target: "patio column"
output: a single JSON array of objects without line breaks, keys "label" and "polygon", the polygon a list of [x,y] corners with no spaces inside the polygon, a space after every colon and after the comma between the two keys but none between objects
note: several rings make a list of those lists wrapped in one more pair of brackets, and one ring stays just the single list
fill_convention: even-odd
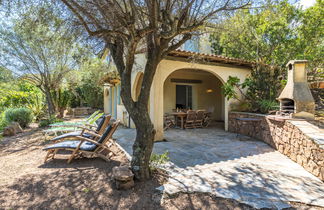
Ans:
[{"label": "patio column", "polygon": [[105,83],[104,86],[104,113],[107,114],[111,113],[112,107],[112,96],[111,98],[112,93],[111,88],[113,86],[107,83]]},{"label": "patio column", "polygon": [[154,140],[159,141],[163,140],[164,136],[163,125],[163,116],[164,112],[163,103],[164,98],[163,96],[164,84],[164,80],[161,74],[161,66],[159,65],[156,72],[151,88],[150,101],[150,113],[151,119],[154,125],[156,132]]},{"label": "patio column", "polygon": [[224,116],[225,114],[224,119],[224,127],[225,131],[228,131],[228,119],[229,105],[229,101],[225,99],[224,100]]}]

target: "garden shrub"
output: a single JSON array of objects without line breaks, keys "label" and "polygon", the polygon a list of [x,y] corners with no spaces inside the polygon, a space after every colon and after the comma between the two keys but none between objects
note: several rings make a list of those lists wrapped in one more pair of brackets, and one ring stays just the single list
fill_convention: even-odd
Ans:
[{"label": "garden shrub", "polygon": [[49,118],[40,120],[39,123],[39,127],[45,127],[49,125],[54,123],[63,122],[63,120],[59,119],[54,116],[52,116]]},{"label": "garden shrub", "polygon": [[[251,76],[245,79],[242,83],[239,78],[230,76],[227,81],[222,87],[222,91],[227,100],[232,99],[237,99],[241,105],[245,104],[249,105],[238,109],[243,109],[246,111],[252,112],[256,112],[267,113],[271,110],[276,110],[278,103],[276,100],[283,86],[283,79],[281,75],[280,77],[282,71],[279,67],[263,65],[264,64],[256,64],[253,68],[251,72]],[[241,92],[242,98],[239,97],[238,92]],[[249,110],[245,110],[247,108]]]},{"label": "garden shrub", "polygon": [[8,124],[7,120],[5,118],[5,113],[3,112],[1,113],[0,114],[0,131],[4,131],[3,130]]},{"label": "garden shrub", "polygon": [[14,108],[25,107],[30,109],[33,111],[33,115],[38,119],[41,118],[44,113],[45,105],[45,99],[44,95],[36,86],[32,85],[27,82],[23,81],[16,81],[18,82],[4,83],[0,84],[0,112],[5,110],[9,108]]},{"label": "garden shrub", "polygon": [[28,124],[32,122],[33,118],[33,113],[31,109],[25,108],[10,108],[5,111],[5,117],[6,121],[11,122],[17,122],[21,125],[20,126],[24,128],[27,127]]},{"label": "garden shrub", "polygon": [[150,169],[152,170],[156,170],[158,166],[167,162],[168,160],[169,162],[169,152],[167,151],[162,154],[155,154],[153,153],[150,158]]},{"label": "garden shrub", "polygon": [[268,100],[262,100],[258,102],[259,104],[260,112],[263,113],[269,113],[269,111],[278,110],[279,103],[278,101]]}]

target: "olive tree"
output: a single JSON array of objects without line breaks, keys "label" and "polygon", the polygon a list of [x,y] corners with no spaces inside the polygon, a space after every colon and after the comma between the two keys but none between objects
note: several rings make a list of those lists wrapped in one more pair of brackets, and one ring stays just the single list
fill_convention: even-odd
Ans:
[{"label": "olive tree", "polygon": [[56,109],[53,97],[53,92],[59,89],[66,75],[79,64],[84,56],[84,49],[81,49],[77,32],[70,27],[62,17],[62,12],[57,10],[52,5],[40,1],[38,5],[26,6],[22,11],[14,10],[10,11],[16,15],[11,19],[8,18],[7,24],[3,24],[0,28],[0,66],[3,66],[10,70],[20,77],[24,78],[35,85],[44,93],[48,107],[48,111],[50,115],[55,113]]}]

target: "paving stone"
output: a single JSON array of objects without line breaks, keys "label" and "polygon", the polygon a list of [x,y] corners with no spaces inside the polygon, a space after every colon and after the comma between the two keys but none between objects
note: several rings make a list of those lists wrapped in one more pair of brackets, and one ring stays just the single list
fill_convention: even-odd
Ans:
[{"label": "paving stone", "polygon": [[[289,158],[275,150],[263,142],[255,140],[251,141],[240,141],[236,139],[236,135],[216,128],[186,130],[172,129],[165,132],[165,138],[169,141],[156,143],[152,152],[160,154],[167,150],[170,154],[170,163],[162,165],[168,172],[170,177],[167,183],[163,187],[164,192],[170,195],[181,192],[208,192],[226,198],[231,198],[258,208],[276,208],[280,209],[289,207],[287,201],[294,201],[303,203],[316,205],[324,207],[324,183]],[[132,154],[132,146],[135,135],[135,129],[118,129],[115,133],[114,137],[121,146],[130,154]]]}]

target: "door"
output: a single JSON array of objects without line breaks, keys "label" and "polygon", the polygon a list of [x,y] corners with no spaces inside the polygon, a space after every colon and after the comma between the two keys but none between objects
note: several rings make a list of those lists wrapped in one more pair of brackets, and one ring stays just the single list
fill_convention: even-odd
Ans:
[{"label": "door", "polygon": [[188,85],[176,85],[176,108],[183,109],[192,109],[192,86]]}]

